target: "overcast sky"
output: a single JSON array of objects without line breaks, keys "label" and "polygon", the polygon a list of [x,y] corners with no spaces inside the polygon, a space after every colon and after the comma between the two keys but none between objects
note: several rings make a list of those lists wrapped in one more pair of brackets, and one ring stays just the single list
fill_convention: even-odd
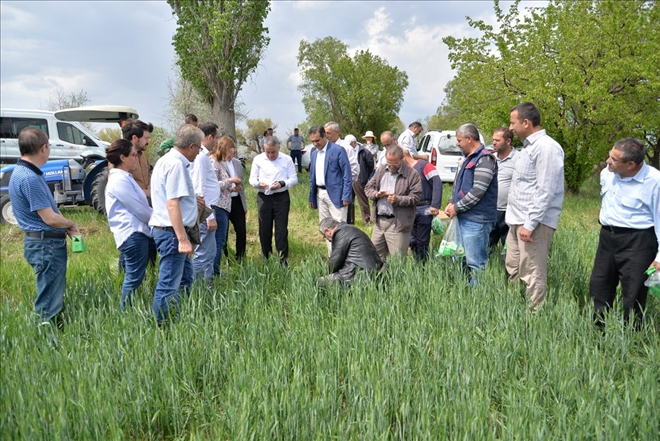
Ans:
[{"label": "overcast sky", "polygon": [[[137,109],[141,119],[163,127],[168,99],[167,80],[173,77],[174,50],[171,43],[177,23],[166,1],[131,2],[75,1],[1,1],[0,6],[0,74],[1,84],[0,103],[2,108],[45,109],[49,95],[61,88],[66,94],[85,90],[92,105],[110,104],[127,105]],[[282,136],[306,118],[298,86],[300,79],[296,58],[300,41],[304,39],[311,41],[330,35],[345,42],[351,52],[366,48],[408,74],[409,82],[399,116],[406,123],[434,114],[444,97],[444,87],[453,76],[447,57],[448,51],[441,38],[450,35],[461,37],[473,35],[465,19],[466,15],[494,24],[492,1],[387,1],[285,1],[275,0],[266,21],[271,41],[264,58],[241,92],[249,118],[270,118],[279,125],[276,134]],[[526,1],[521,9],[540,4]]]}]

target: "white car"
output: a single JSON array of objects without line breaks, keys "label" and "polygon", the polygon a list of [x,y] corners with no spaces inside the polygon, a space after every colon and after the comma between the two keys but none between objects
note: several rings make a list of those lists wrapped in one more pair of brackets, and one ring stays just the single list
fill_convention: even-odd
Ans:
[{"label": "white car", "polygon": [[[422,138],[418,144],[418,151],[428,154],[429,158],[429,162],[435,166],[442,181],[442,182],[453,183],[462,157],[462,152],[457,144],[456,131],[446,130],[444,131],[428,131]],[[484,143],[483,137],[480,133],[480,140],[483,145]]]},{"label": "white car", "polygon": [[311,157],[311,153],[314,147],[313,144],[309,144],[305,146],[304,146],[302,150],[302,160],[301,162],[303,169],[309,171],[310,167]]}]

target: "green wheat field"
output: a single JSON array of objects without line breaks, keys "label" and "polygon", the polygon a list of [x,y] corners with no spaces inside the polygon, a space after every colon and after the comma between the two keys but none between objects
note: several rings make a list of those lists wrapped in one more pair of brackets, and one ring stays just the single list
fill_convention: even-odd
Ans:
[{"label": "green wheat field", "polygon": [[[660,298],[649,297],[644,328],[638,332],[623,328],[620,302],[608,318],[604,335],[592,327],[588,282],[597,243],[599,199],[596,181],[588,182],[579,196],[567,196],[549,260],[549,299],[540,314],[530,314],[519,287],[506,284],[500,249],[493,254],[479,287],[471,290],[456,263],[436,256],[423,266],[412,259],[392,261],[383,285],[358,284],[350,291],[318,290],[314,281],[324,273],[326,248],[318,231],[317,213],[307,208],[308,173],[292,191],[289,268],[259,257],[255,193],[249,188],[248,257],[243,263],[223,259],[223,277],[216,280],[214,292],[197,285],[183,303],[180,318],[165,330],[157,328],[150,308],[157,274],[151,270],[130,311],[119,311],[121,278],[117,273],[117,251],[105,219],[87,207],[63,209],[63,214],[75,220],[85,235],[88,252],[69,255],[65,304],[65,331],[57,332],[33,325],[34,275],[22,256],[22,233],[17,227],[1,225],[0,298],[0,439],[147,440],[319,440],[555,439],[658,440],[660,432]],[[436,250],[441,238],[433,237]],[[445,201],[451,188],[445,186]]]}]

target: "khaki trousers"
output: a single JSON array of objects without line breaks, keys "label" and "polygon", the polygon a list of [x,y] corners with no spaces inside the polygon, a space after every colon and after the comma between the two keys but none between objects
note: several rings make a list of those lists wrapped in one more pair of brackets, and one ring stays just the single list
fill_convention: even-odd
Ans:
[{"label": "khaki trousers", "polygon": [[[340,208],[335,207],[328,195],[327,190],[321,189],[317,189],[317,206],[319,217],[319,222],[326,218],[331,218],[339,222],[347,222],[348,206],[343,206]],[[326,243],[328,251],[328,256],[330,256],[332,248],[331,242],[326,239]]]},{"label": "khaki trousers", "polygon": [[547,291],[547,269],[549,249],[555,229],[542,224],[539,224],[532,234],[533,242],[523,242],[518,235],[522,225],[511,225],[506,241],[507,250],[505,264],[511,282],[523,281],[526,285],[526,295],[530,302],[530,307],[537,312],[544,304]]},{"label": "khaki trousers", "polygon": [[371,238],[382,261],[385,262],[387,257],[400,254],[405,258],[407,254],[411,236],[411,232],[395,232],[395,226],[396,222],[394,217],[392,218],[377,216],[374,226]]}]

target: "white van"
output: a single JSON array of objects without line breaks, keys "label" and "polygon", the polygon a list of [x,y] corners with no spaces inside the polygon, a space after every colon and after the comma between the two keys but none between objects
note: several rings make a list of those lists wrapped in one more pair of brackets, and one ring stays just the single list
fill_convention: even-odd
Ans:
[{"label": "white van", "polygon": [[[457,144],[456,131],[444,130],[446,131],[430,131],[425,134],[418,145],[418,151],[428,154],[429,158],[429,162],[435,166],[442,181],[442,182],[453,183],[455,179],[456,172],[462,158],[462,152]],[[483,137],[480,133],[480,140],[483,145],[485,142]]]},{"label": "white van", "polygon": [[13,164],[21,157],[18,145],[18,133],[27,126],[39,129],[48,135],[50,141],[51,149],[49,160],[62,159],[74,159],[87,156],[105,158],[105,149],[108,144],[98,138],[94,132],[76,121],[101,122],[117,122],[121,119],[132,118],[137,118],[137,113],[134,109],[121,106],[91,106],[81,108],[60,110],[56,112],[34,110],[0,109],[0,164]]}]

